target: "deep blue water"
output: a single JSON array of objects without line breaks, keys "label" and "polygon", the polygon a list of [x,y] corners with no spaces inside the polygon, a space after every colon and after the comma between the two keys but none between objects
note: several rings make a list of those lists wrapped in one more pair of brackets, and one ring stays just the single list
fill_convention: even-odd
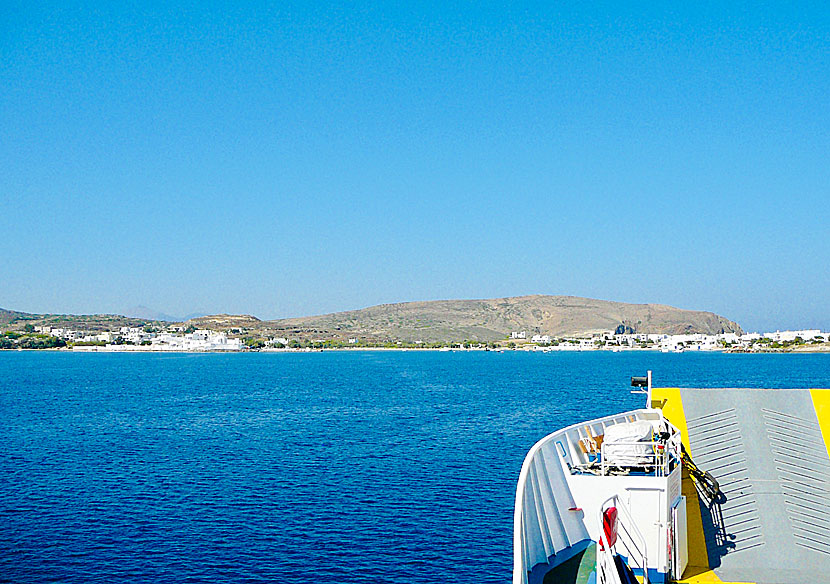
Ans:
[{"label": "deep blue water", "polygon": [[574,422],[641,406],[645,400],[629,393],[628,378],[653,368],[657,386],[830,387],[830,355],[754,355],[619,353],[530,354],[526,353],[340,352],[302,354],[79,354],[0,351],[0,580],[16,582],[370,582],[375,583],[508,582],[511,570],[512,512],[515,482],[525,453],[534,442],[552,430]]}]

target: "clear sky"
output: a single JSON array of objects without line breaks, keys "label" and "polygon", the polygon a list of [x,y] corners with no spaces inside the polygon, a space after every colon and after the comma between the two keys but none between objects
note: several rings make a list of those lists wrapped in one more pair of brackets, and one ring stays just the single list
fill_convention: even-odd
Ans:
[{"label": "clear sky", "polygon": [[399,301],[563,293],[629,302],[652,302],[717,312],[751,329],[830,327],[830,15],[827,3],[649,3],[649,8],[621,8],[619,3],[276,3],[132,3],[125,7],[8,1],[0,9],[0,306],[30,312],[122,312],[140,303],[168,313],[247,313],[266,318],[315,314]]}]

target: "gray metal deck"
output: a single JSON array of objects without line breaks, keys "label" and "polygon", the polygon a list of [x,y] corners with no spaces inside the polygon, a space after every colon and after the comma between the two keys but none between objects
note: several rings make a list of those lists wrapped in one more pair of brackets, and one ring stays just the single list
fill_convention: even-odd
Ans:
[{"label": "gray metal deck", "polygon": [[711,472],[719,481],[725,500],[709,503],[701,498],[705,537],[710,563],[719,577],[726,581],[752,581],[761,584],[796,584],[830,580],[830,461],[820,430],[810,392],[806,390],[708,389],[685,389],[681,392],[693,460],[700,468]]}]

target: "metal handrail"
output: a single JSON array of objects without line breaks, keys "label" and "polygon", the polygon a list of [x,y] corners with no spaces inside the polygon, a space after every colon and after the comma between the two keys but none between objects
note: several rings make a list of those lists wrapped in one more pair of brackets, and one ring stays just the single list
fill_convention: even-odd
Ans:
[{"label": "metal handrail", "polygon": [[[518,481],[514,506],[513,555],[513,584],[527,584],[529,570],[533,567],[526,562],[527,546],[527,533],[523,524],[525,520],[524,514],[525,490],[529,482],[530,470],[534,460],[538,453],[544,446],[561,438],[569,444],[568,435],[578,432],[585,423],[580,422],[554,432],[544,437],[535,444],[526,455],[522,465]],[[607,416],[593,420],[589,423],[600,425],[623,423],[631,416],[639,417],[646,413],[657,412],[652,409],[638,409]],[[561,463],[567,465],[568,457],[563,455]]]},{"label": "metal handrail", "polygon": [[[609,443],[603,442],[600,448],[601,460],[601,476],[607,475],[609,466],[624,467],[654,467],[657,476],[667,476],[670,472],[670,463],[673,458],[677,462],[681,461],[680,434],[675,434],[665,440],[651,441],[624,441]],[[631,447],[650,448],[641,457],[633,453],[630,457],[646,459],[628,464],[620,464],[608,465],[607,452],[620,447]]]},{"label": "metal handrail", "polygon": [[[640,555],[641,565],[643,573],[643,584],[649,584],[648,573],[646,540],[637,527],[627,508],[621,502],[618,495],[615,494],[607,499],[600,505],[598,515],[600,529],[599,531],[604,537],[603,518],[605,509],[612,503],[618,510],[618,517],[617,522],[621,513],[625,521],[624,525],[627,538],[633,546],[629,546],[623,539],[618,537],[617,542],[623,541],[625,545],[626,549],[629,553],[628,557],[633,558],[633,552],[638,552]],[[599,548],[597,555],[597,574],[600,575],[600,561],[608,561],[609,553],[613,560],[613,552],[612,547],[605,541],[605,549]],[[631,532],[627,529],[630,524]],[[639,541],[632,537],[632,533]],[[616,566],[614,565],[614,571],[616,574]]]}]

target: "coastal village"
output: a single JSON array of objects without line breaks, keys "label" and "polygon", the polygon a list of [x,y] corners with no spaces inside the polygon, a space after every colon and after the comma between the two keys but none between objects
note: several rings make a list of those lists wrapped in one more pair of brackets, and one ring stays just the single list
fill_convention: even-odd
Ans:
[{"label": "coastal village", "polygon": [[682,334],[618,333],[611,331],[591,335],[558,338],[545,334],[529,334],[525,331],[515,331],[501,341],[422,342],[382,341],[352,337],[346,340],[245,337],[244,330],[219,331],[189,327],[177,323],[160,330],[154,327],[121,327],[115,331],[95,332],[45,326],[30,326],[30,330],[0,332],[0,349],[56,349],[87,352],[124,352],[147,351],[202,352],[279,351],[309,351],[331,349],[423,349],[446,350],[609,351],[645,350],[672,353],[707,351],[734,352],[779,352],[795,350],[825,350],[830,339],[830,333],[817,329],[780,331],[760,333]]}]

